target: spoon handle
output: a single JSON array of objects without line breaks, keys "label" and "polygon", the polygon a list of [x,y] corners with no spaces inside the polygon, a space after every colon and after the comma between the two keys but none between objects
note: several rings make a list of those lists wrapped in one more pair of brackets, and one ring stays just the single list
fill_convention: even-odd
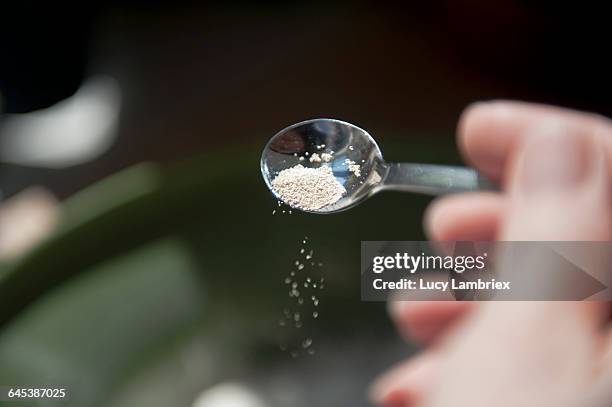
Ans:
[{"label": "spoon handle", "polygon": [[449,193],[487,190],[494,191],[500,189],[475,170],[469,167],[408,163],[393,163],[387,165],[384,178],[381,182],[379,190],[393,190],[420,193],[430,195],[440,195]]}]

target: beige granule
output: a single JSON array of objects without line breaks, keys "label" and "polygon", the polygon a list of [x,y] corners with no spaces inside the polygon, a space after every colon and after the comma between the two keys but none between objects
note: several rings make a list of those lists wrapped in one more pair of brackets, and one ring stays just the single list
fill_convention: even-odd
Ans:
[{"label": "beige granule", "polygon": [[322,161],[321,158],[318,153],[313,153],[309,160],[312,163],[320,163]]},{"label": "beige granule", "polygon": [[320,157],[325,162],[329,162],[333,159],[333,155],[329,153],[322,153]]},{"label": "beige granule", "polygon": [[295,166],[281,171],[272,181],[272,187],[284,202],[291,206],[306,210],[316,210],[332,204],[336,202],[346,193],[346,189],[336,180],[330,167],[328,166],[323,166],[316,168],[306,168],[299,164]]},{"label": "beige granule", "polygon": [[353,173],[356,177],[359,177],[361,175],[360,170],[360,165],[349,159],[345,159],[345,164],[348,166],[348,170]]}]

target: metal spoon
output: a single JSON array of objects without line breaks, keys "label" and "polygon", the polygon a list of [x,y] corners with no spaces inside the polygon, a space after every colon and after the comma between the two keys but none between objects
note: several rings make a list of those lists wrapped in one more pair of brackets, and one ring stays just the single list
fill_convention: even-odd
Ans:
[{"label": "metal spoon", "polygon": [[[309,162],[309,158],[314,153],[318,154],[333,151],[333,159],[329,163],[337,180],[344,186],[347,192],[340,200],[335,203],[316,210],[303,210],[312,213],[331,213],[346,210],[362,202],[367,198],[383,190],[405,191],[430,195],[439,195],[449,193],[482,190],[493,190],[497,188],[472,168],[464,167],[409,163],[386,163],[376,142],[365,130],[346,122],[333,119],[312,119],[292,125],[280,131],[269,140],[263,151],[260,164],[262,175],[266,184],[275,197],[282,200],[272,186],[272,179],[282,170],[300,164],[306,167],[317,167],[323,164]],[[345,163],[346,158],[360,165],[360,176],[356,176]]]}]

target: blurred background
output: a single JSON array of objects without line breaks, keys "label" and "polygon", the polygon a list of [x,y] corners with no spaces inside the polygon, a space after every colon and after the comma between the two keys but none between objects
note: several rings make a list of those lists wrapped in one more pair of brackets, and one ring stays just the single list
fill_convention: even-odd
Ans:
[{"label": "blurred background", "polygon": [[[421,217],[429,199],[400,193],[381,194],[352,210],[332,216],[272,213],[276,206],[259,175],[258,156],[267,139],[283,127],[308,118],[331,117],[350,121],[374,134],[387,160],[456,164],[455,127],[462,109],[471,102],[496,98],[522,99],[611,114],[608,16],[596,2],[456,1],[416,2],[245,2],[203,5],[196,2],[91,2],[76,7],[23,1],[3,8],[0,39],[0,386],[64,386],[71,392],[69,401],[21,402],[17,405],[254,407],[269,406],[367,406],[367,384],[385,368],[418,350],[398,338],[385,314],[385,304],[361,302],[358,277],[360,240],[422,240]],[[320,283],[303,289],[304,304],[289,296],[285,279],[294,269],[302,248],[315,254],[301,276]]]}]

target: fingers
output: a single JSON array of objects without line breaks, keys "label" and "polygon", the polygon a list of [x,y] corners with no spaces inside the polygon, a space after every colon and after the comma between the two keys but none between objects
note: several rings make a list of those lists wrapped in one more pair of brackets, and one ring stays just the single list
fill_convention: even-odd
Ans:
[{"label": "fingers", "polygon": [[[609,132],[609,120],[597,116],[555,108],[521,103],[496,102],[489,104],[474,106],[466,112],[460,127],[462,148],[471,161],[482,170],[494,175],[504,171],[508,191],[504,209],[503,221],[498,227],[499,240],[518,241],[543,240],[595,241],[612,239],[609,181],[612,138],[606,138],[604,133]],[[583,302],[574,306],[576,318],[590,318],[597,323],[603,303]]]},{"label": "fingers", "polygon": [[[477,193],[444,197],[429,207],[425,217],[425,227],[432,240],[467,241],[467,240],[482,241],[495,239],[503,209],[503,201],[501,195],[492,193]],[[452,301],[395,301],[390,303],[390,313],[400,332],[405,338],[422,342],[432,342],[468,310],[471,304]]]},{"label": "fingers", "polygon": [[494,181],[500,181],[509,159],[513,154],[516,148],[533,128],[543,121],[554,120],[567,124],[571,124],[583,128],[587,133],[601,134],[603,139],[610,139],[606,146],[612,156],[612,126],[609,120],[601,116],[554,107],[521,102],[501,101],[475,103],[466,109],[462,115],[458,128],[458,143],[464,157],[468,162]]},{"label": "fingers", "polygon": [[428,209],[425,215],[424,227],[431,240],[450,241],[486,241],[495,239],[503,212],[503,199],[500,194],[492,193],[470,193],[472,194],[451,195],[437,199]]},{"label": "fingers", "polygon": [[[475,193],[470,194],[450,196],[438,199],[428,210],[425,219],[425,227],[432,240],[482,241],[495,239],[503,209],[503,200],[499,194],[489,193]],[[451,301],[390,301],[389,306],[390,314],[402,336],[408,340],[426,343],[434,341],[466,313],[470,307],[470,303]]]},{"label": "fingers", "polygon": [[[491,240],[495,238],[503,209],[503,203],[501,195],[490,193],[451,196],[439,199],[428,209],[425,222],[425,227],[432,240]],[[400,332],[406,339],[425,343],[434,341],[450,330],[466,314],[473,304],[468,302],[444,301],[390,301],[389,306],[390,314]],[[436,350],[430,350],[397,367],[377,381],[371,391],[371,398],[375,403],[386,406],[407,406],[415,404],[435,380],[439,365],[440,356]]]},{"label": "fingers", "polygon": [[388,407],[406,407],[416,404],[422,396],[435,381],[440,363],[440,354],[432,352],[426,352],[414,357],[394,368],[376,381],[370,390],[370,398],[374,403]]},{"label": "fingers", "polygon": [[606,166],[602,143],[590,135],[588,131],[578,126],[553,120],[543,122],[527,134],[528,138],[519,147],[508,172],[510,178],[508,200],[503,224],[500,231],[502,240],[563,240],[578,241],[609,240],[612,236],[609,209],[610,196]]},{"label": "fingers", "polygon": [[416,341],[422,343],[429,343],[434,341],[453,326],[473,305],[468,302],[446,301],[395,301],[389,303],[389,307],[391,316],[403,337],[410,341]]},{"label": "fingers", "polygon": [[[490,405],[502,394],[516,397],[509,405],[556,405],[583,390],[591,383],[600,354],[601,338],[600,329],[608,304],[604,302],[490,302],[479,305],[453,334],[452,342],[448,341],[437,375],[437,382],[444,385],[443,390],[427,392],[431,406],[448,406],[461,401],[460,405]],[[526,134],[507,163],[508,185],[503,217],[499,227],[499,239],[512,241],[559,240],[610,240],[612,227],[609,211],[610,195],[606,162],[602,141],[582,127],[554,120],[544,122]],[[546,275],[546,282],[560,286],[568,284],[549,263],[536,264],[527,260],[521,269],[513,269],[501,263],[502,273],[523,273],[536,279]],[[466,381],[458,374],[473,363],[477,364]],[[552,403],[542,403],[552,395],[556,397]],[[520,394],[511,392],[520,387]]]},{"label": "fingers", "polygon": [[[612,227],[609,211],[608,161],[612,154],[612,142],[600,136],[609,132],[609,124],[606,119],[566,110],[518,103],[498,102],[471,107],[465,114],[460,125],[460,142],[462,150],[470,162],[493,179],[506,181],[507,193],[504,199],[494,194],[458,196],[437,201],[429,210],[426,219],[426,229],[432,238],[438,240],[488,240],[493,239],[525,241],[534,240],[610,240]],[[489,372],[500,373],[504,384],[529,371],[534,389],[547,388],[553,373],[564,372],[562,380],[557,375],[554,384],[562,383],[567,388],[579,378],[592,372],[593,360],[598,351],[598,332],[606,304],[593,302],[573,302],[514,303],[493,302],[479,305],[451,335],[455,340],[451,352],[443,355],[432,350],[399,367],[375,386],[373,393],[375,400],[390,405],[410,405],[426,393],[435,379],[447,384],[455,380],[456,369],[439,370],[441,365],[460,367],[473,362],[475,354],[484,367],[478,383],[488,381]],[[426,341],[437,338],[466,313],[466,303],[407,302],[391,304],[391,313],[404,335]],[[508,355],[507,369],[499,370],[500,355]],[[438,405],[450,405],[451,399]],[[466,393],[461,387],[456,393]]]}]

